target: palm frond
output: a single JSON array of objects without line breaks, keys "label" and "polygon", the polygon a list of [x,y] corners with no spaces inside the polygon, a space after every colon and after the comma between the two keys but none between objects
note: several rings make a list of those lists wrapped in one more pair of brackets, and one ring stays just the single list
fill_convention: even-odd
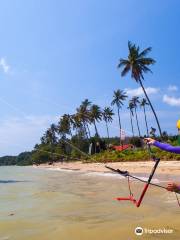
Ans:
[{"label": "palm frond", "polygon": [[145,65],[151,65],[156,63],[156,61],[154,59],[150,58],[141,58],[137,59],[137,62],[142,64]]},{"label": "palm frond", "polygon": [[134,45],[130,42],[132,41],[128,41],[128,48],[130,52],[131,50],[133,46]]},{"label": "palm frond", "polygon": [[152,49],[153,48],[149,47],[145,49],[139,54],[138,58],[142,58],[146,56]]},{"label": "palm frond", "polygon": [[124,68],[122,72],[121,73],[122,78],[124,76],[130,71],[131,67],[132,66],[128,63]]},{"label": "palm frond", "polygon": [[120,59],[119,61],[119,65],[118,63],[117,68],[120,68],[127,65],[128,64],[130,64],[128,60],[124,59]]}]

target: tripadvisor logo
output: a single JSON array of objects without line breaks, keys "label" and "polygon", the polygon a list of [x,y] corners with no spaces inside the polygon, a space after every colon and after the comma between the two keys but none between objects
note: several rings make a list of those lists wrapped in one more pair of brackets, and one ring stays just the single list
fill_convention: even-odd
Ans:
[{"label": "tripadvisor logo", "polygon": [[143,234],[143,228],[139,227],[136,227],[135,230],[135,234],[140,236],[141,235]]},{"label": "tripadvisor logo", "polygon": [[144,228],[138,226],[138,227],[135,228],[135,234],[140,236],[144,234],[171,234],[173,233],[173,229],[166,228],[152,229],[146,228],[142,229]]}]

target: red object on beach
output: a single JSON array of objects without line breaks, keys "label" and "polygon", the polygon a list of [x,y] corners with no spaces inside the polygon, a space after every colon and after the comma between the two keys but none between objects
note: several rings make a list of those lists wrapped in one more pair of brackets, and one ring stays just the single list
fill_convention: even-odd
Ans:
[{"label": "red object on beach", "polygon": [[127,145],[116,146],[112,146],[113,149],[117,151],[122,151],[132,147],[132,145],[130,144],[125,144]]}]

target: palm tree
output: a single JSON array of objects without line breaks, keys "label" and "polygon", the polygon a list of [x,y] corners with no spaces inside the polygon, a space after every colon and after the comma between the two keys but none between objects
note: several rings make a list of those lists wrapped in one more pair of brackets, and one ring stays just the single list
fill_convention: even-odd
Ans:
[{"label": "palm tree", "polygon": [[[125,92],[122,90],[117,89],[119,90],[115,91],[114,90],[113,101],[111,103],[112,107],[114,105],[116,105],[118,112],[119,127],[120,129],[120,137],[121,135],[121,129],[122,129],[121,125],[120,110],[123,105],[123,101],[125,101],[127,97],[126,92]],[[120,138],[120,145],[121,143],[121,136]]]},{"label": "palm tree", "polygon": [[80,105],[80,107],[76,109],[77,113],[77,114],[79,117],[79,118],[83,125],[85,134],[86,134],[87,140],[89,137],[88,138],[87,128],[86,130],[87,126],[86,124],[89,119],[89,115],[88,117],[89,113],[88,114],[87,109],[82,105]]},{"label": "palm tree", "polygon": [[132,118],[134,115],[133,108],[134,110],[134,105],[130,100],[129,102],[129,106],[128,107],[130,114],[131,127],[133,136],[134,139],[134,130]]},{"label": "palm tree", "polygon": [[153,48],[149,47],[140,52],[140,48],[134,44],[132,44],[129,40],[128,45],[129,52],[128,59],[120,59],[118,66],[118,68],[124,67],[121,73],[121,75],[122,77],[126,75],[129,72],[131,72],[131,77],[138,83],[139,83],[142,88],[143,91],[149,104],[155,117],[158,127],[160,135],[161,137],[162,135],[162,133],[158,118],[150,100],[147,94],[142,81],[144,80],[144,73],[151,72],[152,72],[148,66],[153,65],[155,62],[155,60],[149,57],[147,57],[147,55],[152,49]]},{"label": "palm tree", "polygon": [[88,125],[90,122],[89,110],[91,105],[91,103],[88,99],[84,99],[86,100],[82,101],[81,105],[84,110],[84,114],[86,118],[85,120],[85,124],[87,128],[89,136],[90,137],[91,137],[90,130]]},{"label": "palm tree", "polygon": [[136,120],[138,131],[139,137],[141,137],[140,128],[139,127],[139,123],[137,115],[137,107],[140,102],[139,101],[139,97],[135,96],[130,100],[130,103],[132,103],[134,107],[135,111]]},{"label": "palm tree", "polygon": [[45,133],[41,138],[41,143],[44,144],[55,145],[57,142],[57,138],[56,134],[57,128],[55,124],[51,124],[50,128],[47,129]]},{"label": "palm tree", "polygon": [[82,129],[82,123],[80,119],[80,118],[77,113],[75,114],[73,114],[72,117],[72,126],[74,131],[75,129],[76,135],[78,135],[78,131],[81,127]]},{"label": "palm tree", "polygon": [[103,110],[102,115],[104,122],[105,120],[106,125],[108,140],[109,138],[109,133],[108,124],[110,121],[111,123],[113,119],[112,116],[114,115],[113,110],[109,107],[105,107]]},{"label": "palm tree", "polygon": [[140,102],[140,106],[143,108],[145,121],[146,125],[147,138],[149,135],[149,131],[147,122],[146,109],[145,110],[146,105],[149,105],[146,99],[144,97]]},{"label": "palm tree", "polygon": [[66,134],[71,135],[72,138],[71,126],[72,122],[72,119],[70,115],[68,114],[64,114],[60,119],[58,123],[57,130],[58,133],[62,136],[66,138]]},{"label": "palm tree", "polygon": [[94,124],[96,136],[99,136],[96,124],[96,122],[99,122],[102,118],[102,113],[100,107],[97,105],[93,104],[90,109],[90,118],[92,123]]}]

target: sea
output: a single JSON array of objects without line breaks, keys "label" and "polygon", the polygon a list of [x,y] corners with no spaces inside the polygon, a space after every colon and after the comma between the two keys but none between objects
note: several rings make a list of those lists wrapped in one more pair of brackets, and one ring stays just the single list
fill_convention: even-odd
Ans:
[{"label": "sea", "polygon": [[[126,180],[120,176],[111,173],[83,172],[57,169],[49,168],[51,169],[28,167],[9,166],[7,167],[0,167],[0,240],[102,240],[116,240],[157,239],[180,240],[180,208],[177,203],[176,198],[174,193],[170,193],[165,190],[154,187],[150,187],[147,192],[141,206],[138,208],[128,201],[119,202],[114,198],[128,196],[128,188]],[[134,197],[138,198],[143,188],[143,184],[132,180],[131,184]],[[161,176],[155,176],[155,182],[159,184],[166,185],[166,175]],[[147,175],[141,175],[142,179],[147,179]]]}]

